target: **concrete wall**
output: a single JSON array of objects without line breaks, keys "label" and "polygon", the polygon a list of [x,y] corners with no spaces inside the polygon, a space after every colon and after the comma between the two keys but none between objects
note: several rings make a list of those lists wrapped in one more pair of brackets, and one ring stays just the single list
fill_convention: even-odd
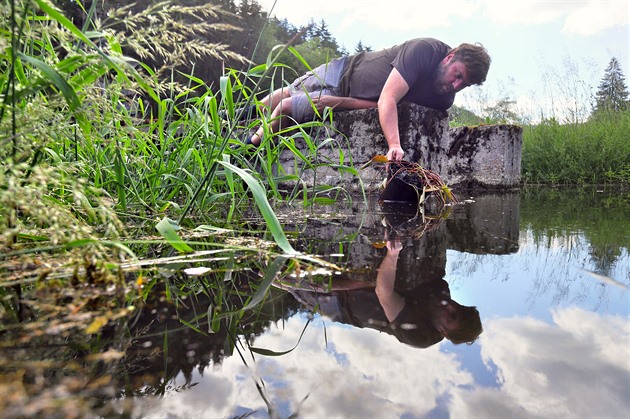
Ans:
[{"label": "concrete wall", "polygon": [[[411,104],[400,104],[399,109],[399,126],[402,146],[405,151],[405,160],[417,162],[425,168],[437,172],[451,188],[509,189],[519,187],[521,164],[522,128],[512,125],[492,125],[449,129],[447,113]],[[343,170],[329,167],[330,163],[340,164],[340,152],[346,165],[353,161],[356,167],[371,160],[374,156],[387,154],[387,144],[380,128],[377,109],[335,112],[333,126],[316,128],[310,134],[320,147],[315,155],[307,155],[308,164],[300,161],[288,150],[281,152],[280,163],[287,174],[299,174],[303,182],[310,186],[314,184],[340,186],[352,191],[360,190],[360,180]],[[383,165],[367,167],[360,172],[361,180],[368,191],[377,191],[386,177]],[[295,139],[295,146],[306,154],[308,148],[303,140]]]}]

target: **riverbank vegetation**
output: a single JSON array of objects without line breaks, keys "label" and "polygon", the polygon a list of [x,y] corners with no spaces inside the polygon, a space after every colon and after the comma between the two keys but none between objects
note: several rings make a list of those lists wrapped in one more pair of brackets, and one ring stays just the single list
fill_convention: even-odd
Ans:
[{"label": "riverbank vegetation", "polygon": [[[240,218],[252,193],[276,239],[283,242],[280,224],[274,220],[268,202],[330,203],[346,192],[325,184],[309,189],[299,182],[299,173],[316,164],[332,165],[352,175],[358,171],[341,152],[337,161],[315,163],[320,147],[337,147],[333,142],[317,144],[311,140],[312,130],[330,129],[331,112],[324,114],[321,122],[308,123],[296,130],[282,130],[274,139],[277,147],[247,148],[241,141],[259,122],[239,122],[238,107],[256,102],[260,96],[313,66],[349,52],[341,49],[323,21],[301,28],[267,16],[255,1],[190,2],[175,7],[172,3],[145,1],[127,5],[123,2],[56,2],[15,0],[2,6],[3,23],[0,128],[2,132],[2,214],[4,242],[11,245],[19,241],[50,240],[53,246],[86,237],[120,238],[127,220],[142,225],[169,216],[176,225],[194,226],[194,216],[223,227]],[[627,94],[622,74],[612,65],[602,82],[593,115],[586,121],[567,123],[553,119],[524,125],[523,178],[527,183],[626,184],[630,183]],[[517,122],[507,99],[487,108],[483,117],[461,108],[452,109],[453,122],[463,124]],[[297,168],[289,175],[278,163],[278,154],[286,148],[295,153]],[[294,147],[297,140],[309,144],[307,154]],[[359,41],[353,52],[371,49]],[[286,190],[288,182],[297,185]]]},{"label": "riverbank vegetation", "polygon": [[627,138],[630,127],[630,111],[608,111],[596,114],[587,122],[562,124],[553,119],[544,121],[538,124],[525,126],[523,137],[522,178],[524,183],[549,184],[555,185],[562,184],[585,185],[589,184],[630,185],[630,143]]}]

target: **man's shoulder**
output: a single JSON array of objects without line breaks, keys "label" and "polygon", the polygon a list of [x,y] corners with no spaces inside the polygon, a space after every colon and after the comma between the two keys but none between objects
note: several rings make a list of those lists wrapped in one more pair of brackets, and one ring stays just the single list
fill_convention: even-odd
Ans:
[{"label": "man's shoulder", "polygon": [[427,37],[417,38],[411,39],[405,42],[406,45],[413,48],[429,49],[437,52],[448,51],[452,49],[449,45],[435,38]]}]

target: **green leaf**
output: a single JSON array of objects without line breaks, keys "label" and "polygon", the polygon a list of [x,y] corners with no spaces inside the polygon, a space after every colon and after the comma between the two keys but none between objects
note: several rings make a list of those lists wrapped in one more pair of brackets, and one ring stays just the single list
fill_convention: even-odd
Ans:
[{"label": "green leaf", "polygon": [[255,293],[251,298],[247,305],[241,309],[244,311],[252,308],[257,305],[263,300],[276,277],[283,267],[287,259],[287,256],[279,256],[274,260],[266,271],[262,281]]},{"label": "green leaf", "polygon": [[221,95],[223,100],[223,104],[226,108],[229,116],[232,118],[234,117],[234,107],[232,87],[229,77],[225,76],[220,78],[220,87]]},{"label": "green leaf", "polygon": [[207,333],[204,332],[197,327],[192,324],[193,323],[188,322],[183,319],[179,318],[179,321],[186,326],[190,328],[201,335],[208,336]]},{"label": "green leaf", "polygon": [[74,90],[61,74],[56,71],[53,67],[33,57],[24,54],[18,51],[18,56],[23,60],[38,68],[49,81],[58,88],[66,100],[71,110],[77,110],[81,104],[79,98]]},{"label": "green leaf", "polygon": [[96,45],[78,28],[67,18],[50,4],[44,0],[36,0],[39,7],[41,9],[52,18],[63,26],[67,29],[77,37],[90,46],[96,49]]},{"label": "green leaf", "polygon": [[180,238],[176,231],[176,228],[179,228],[174,221],[171,220],[165,217],[156,225],[156,228],[161,235],[166,239],[171,246],[180,252],[189,253],[193,252],[194,250]]},{"label": "green leaf", "polygon": [[275,241],[278,245],[286,254],[293,255],[299,254],[293,249],[286,236],[281,225],[267,199],[265,191],[260,183],[250,174],[246,171],[231,164],[225,161],[218,161],[216,162],[241,177],[247,184],[263,217],[267,224]]}]

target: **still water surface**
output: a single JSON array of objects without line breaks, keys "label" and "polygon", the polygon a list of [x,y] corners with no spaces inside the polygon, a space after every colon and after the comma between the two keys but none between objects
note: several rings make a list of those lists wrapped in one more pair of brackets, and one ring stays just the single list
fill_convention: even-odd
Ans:
[{"label": "still water surface", "polygon": [[[527,189],[505,194],[458,194],[464,201],[444,220],[423,221],[374,204],[345,213],[327,214],[328,218],[291,214],[287,229],[296,236],[296,247],[353,270],[349,275],[335,275],[323,284],[291,277],[276,281],[272,300],[258,317],[259,327],[237,336],[233,354],[226,349],[224,336],[195,333],[173,333],[135,342],[147,354],[159,347],[167,347],[168,355],[156,351],[151,365],[138,362],[133,392],[135,414],[144,417],[254,417],[403,417],[630,417],[630,206],[627,191]],[[444,307],[476,307],[483,331],[472,344],[455,344],[440,333],[451,324]],[[154,311],[146,313],[154,330],[165,330],[167,321],[159,322]]]}]

